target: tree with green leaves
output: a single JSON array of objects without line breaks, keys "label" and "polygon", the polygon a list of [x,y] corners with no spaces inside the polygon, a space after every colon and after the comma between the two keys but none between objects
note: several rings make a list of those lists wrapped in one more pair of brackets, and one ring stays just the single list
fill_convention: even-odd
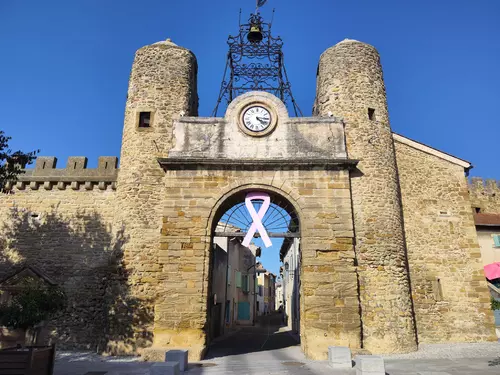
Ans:
[{"label": "tree with green leaves", "polygon": [[23,173],[24,166],[31,164],[36,158],[36,154],[40,151],[37,150],[26,153],[19,150],[14,152],[9,148],[8,144],[11,138],[5,135],[3,131],[0,130],[0,192],[6,192],[5,188],[6,182],[16,182],[19,175]]},{"label": "tree with green leaves", "polygon": [[20,329],[24,331],[31,330],[35,330],[33,335],[29,344],[34,344],[36,340],[37,334],[36,329],[37,325],[51,318],[56,314],[64,309],[66,304],[66,296],[63,290],[56,286],[48,285],[39,280],[31,278],[26,278],[18,287],[18,292],[13,294],[6,302],[0,304],[0,326],[4,326],[11,329]]}]

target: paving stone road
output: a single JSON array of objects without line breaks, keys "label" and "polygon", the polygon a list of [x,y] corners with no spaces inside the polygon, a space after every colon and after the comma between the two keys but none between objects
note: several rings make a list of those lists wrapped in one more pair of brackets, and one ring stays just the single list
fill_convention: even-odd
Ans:
[{"label": "paving stone road", "polygon": [[[217,340],[210,347],[205,360],[191,365],[187,374],[194,375],[227,375],[231,374],[248,375],[354,375],[356,370],[332,370],[325,361],[310,361],[305,358],[296,339],[284,327],[280,327],[280,316],[265,316],[255,327],[242,327],[228,337]],[[428,345],[421,352],[408,354],[413,358],[385,358],[387,375],[500,375],[500,343],[483,343],[482,344]],[[79,353],[63,352],[58,354],[54,375],[116,375],[148,375],[152,363],[139,362],[135,357],[102,357],[92,353]],[[467,353],[473,356],[477,358],[467,358]],[[431,358],[433,353],[440,358]]]}]

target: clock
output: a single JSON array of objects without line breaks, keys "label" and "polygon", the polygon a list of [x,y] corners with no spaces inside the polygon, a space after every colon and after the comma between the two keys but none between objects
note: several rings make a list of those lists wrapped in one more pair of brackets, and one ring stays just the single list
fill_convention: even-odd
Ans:
[{"label": "clock", "polygon": [[272,116],[269,110],[263,106],[259,105],[253,105],[244,110],[242,118],[244,127],[252,132],[256,132],[257,133],[262,132],[269,128],[272,123]]},{"label": "clock", "polygon": [[240,130],[247,135],[255,137],[262,137],[270,134],[276,128],[278,121],[278,117],[277,112],[272,103],[268,103],[263,100],[255,100],[255,98],[248,98],[249,100],[238,108],[238,118],[237,123]]}]

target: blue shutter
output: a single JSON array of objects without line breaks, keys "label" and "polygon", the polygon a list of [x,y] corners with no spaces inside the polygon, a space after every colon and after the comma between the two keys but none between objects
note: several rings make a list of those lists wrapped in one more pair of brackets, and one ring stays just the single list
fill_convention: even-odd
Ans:
[{"label": "blue shutter", "polygon": [[238,302],[238,320],[250,320],[250,303],[248,302]]},{"label": "blue shutter", "polygon": [[499,247],[500,249],[500,235],[493,235],[494,242],[494,246],[497,247]]}]

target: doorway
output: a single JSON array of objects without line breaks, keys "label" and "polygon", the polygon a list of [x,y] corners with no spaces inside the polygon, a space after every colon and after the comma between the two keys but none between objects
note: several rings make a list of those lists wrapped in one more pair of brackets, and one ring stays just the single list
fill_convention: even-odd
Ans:
[{"label": "doorway", "polygon": [[273,191],[262,189],[249,189],[240,191],[229,197],[219,206],[212,222],[209,282],[209,295],[216,296],[217,301],[224,301],[223,311],[218,309],[215,300],[209,300],[208,327],[218,326],[218,330],[211,328],[209,342],[215,338],[214,333],[219,332],[222,337],[229,336],[233,338],[225,343],[219,339],[216,344],[210,346],[207,357],[214,355],[231,355],[273,349],[300,344],[300,222],[298,213],[293,204],[281,195]]}]

